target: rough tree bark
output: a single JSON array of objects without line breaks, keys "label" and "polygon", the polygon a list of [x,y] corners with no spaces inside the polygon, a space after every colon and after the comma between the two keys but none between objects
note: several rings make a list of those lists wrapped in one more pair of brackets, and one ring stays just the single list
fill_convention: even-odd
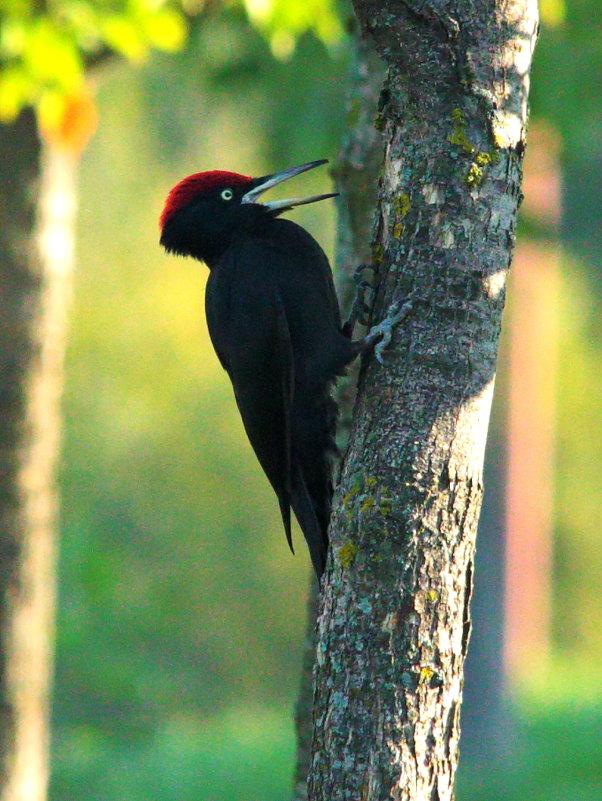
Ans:
[{"label": "rough tree bark", "polygon": [[0,126],[0,209],[3,222],[0,231],[0,299],[2,310],[0,334],[0,801],[44,801],[48,776],[48,726],[54,619],[55,530],[57,507],[55,478],[60,429],[60,403],[67,309],[71,276],[74,212],[74,158],[40,142],[33,113],[26,112],[12,125]]},{"label": "rough tree bark", "polygon": [[331,551],[320,597],[314,703],[314,726],[308,790],[310,801],[450,801],[457,763],[463,667],[470,630],[469,606],[475,537],[482,492],[482,461],[495,372],[496,352],[519,198],[527,111],[528,75],[537,28],[537,0],[476,0],[471,4],[442,0],[354,0],[363,31],[374,40],[389,69],[378,118],[386,143],[372,254],[379,284],[373,319],[380,317],[394,298],[413,294],[413,312],[395,333],[387,370],[368,357],[362,371],[350,442],[336,494],[331,527]]}]

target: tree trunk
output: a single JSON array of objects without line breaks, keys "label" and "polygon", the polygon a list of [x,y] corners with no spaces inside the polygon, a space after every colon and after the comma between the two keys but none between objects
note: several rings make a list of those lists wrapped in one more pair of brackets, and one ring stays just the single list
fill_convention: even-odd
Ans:
[{"label": "tree trunk", "polygon": [[56,494],[55,479],[60,430],[59,415],[67,310],[73,254],[74,190],[74,159],[39,142],[33,113],[25,113],[11,126],[0,126],[0,201],[4,221],[0,233],[0,289],[2,304],[2,325],[0,329],[0,584],[0,801],[44,801],[48,775],[48,727],[54,623]]},{"label": "tree trunk", "polygon": [[457,763],[463,668],[470,630],[469,606],[475,537],[482,494],[482,462],[495,373],[496,353],[520,192],[522,155],[524,151],[529,67],[537,29],[536,0],[478,0],[474,3],[355,0],[363,30],[372,36],[389,69],[379,122],[387,141],[373,245],[373,264],[379,269],[375,319],[382,316],[393,299],[413,294],[413,311],[395,332],[387,369],[368,356],[362,370],[350,442],[335,500],[331,528],[331,548],[320,600],[314,703],[314,728],[308,795],[311,801],[450,801]]}]

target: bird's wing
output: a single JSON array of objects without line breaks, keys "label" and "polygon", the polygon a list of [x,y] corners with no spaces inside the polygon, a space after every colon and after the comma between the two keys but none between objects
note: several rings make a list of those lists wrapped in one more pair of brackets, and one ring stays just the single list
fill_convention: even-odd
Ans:
[{"label": "bird's wing", "polygon": [[321,313],[336,327],[340,328],[341,323],[339,305],[332,273],[328,259],[318,242],[302,227],[288,219],[278,218],[275,222],[272,231],[275,246],[280,248],[285,254],[285,263],[290,269],[291,259],[296,263],[299,274],[307,284],[311,284],[319,293],[322,301],[320,305]]},{"label": "bird's wing", "polygon": [[281,411],[283,423],[283,461],[285,466],[284,475],[284,493],[282,497],[278,494],[281,512],[287,540],[290,550],[294,553],[291,530],[290,513],[292,475],[291,458],[291,412],[294,390],[294,360],[291,339],[285,310],[280,297],[277,294],[274,298],[274,306],[276,314],[276,351],[279,364],[278,368],[281,399]]},{"label": "bird's wing", "polygon": [[290,512],[292,479],[291,468],[291,410],[294,388],[294,362],[290,333],[283,304],[277,292],[262,297],[261,308],[255,308],[256,313],[237,324],[232,321],[238,344],[225,350],[225,361],[246,432],[261,465],[277,495],[288,544],[293,553]]},{"label": "bird's wing", "polygon": [[328,385],[340,367],[350,360],[341,352],[341,345],[348,349],[349,341],[338,330],[336,301],[329,296],[327,281],[324,287],[321,263],[315,266],[289,245],[262,239],[258,241],[245,241],[238,247],[232,247],[212,271],[207,285],[206,308],[210,335],[221,362],[230,376],[245,429],[254,451],[278,498],[287,539],[292,550],[290,512],[291,506],[305,536],[316,572],[321,576],[326,561],[328,516],[330,501],[329,466],[326,459],[332,438],[328,400]]}]

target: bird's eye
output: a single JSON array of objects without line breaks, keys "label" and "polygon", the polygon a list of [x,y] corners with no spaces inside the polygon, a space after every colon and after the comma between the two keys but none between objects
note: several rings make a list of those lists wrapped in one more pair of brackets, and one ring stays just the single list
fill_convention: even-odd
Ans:
[{"label": "bird's eye", "polygon": [[233,193],[232,189],[228,188],[224,189],[221,193],[221,198],[224,200],[228,201],[232,199],[233,197]]}]

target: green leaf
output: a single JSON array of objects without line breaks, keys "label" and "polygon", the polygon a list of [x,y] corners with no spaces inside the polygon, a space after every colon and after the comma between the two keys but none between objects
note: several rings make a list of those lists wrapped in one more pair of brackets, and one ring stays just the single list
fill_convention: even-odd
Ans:
[{"label": "green leaf", "polygon": [[7,58],[19,56],[22,53],[26,39],[26,23],[24,19],[13,17],[9,17],[1,21],[0,28],[0,56]]},{"label": "green leaf", "polygon": [[297,38],[305,32],[311,31],[327,44],[337,43],[342,35],[342,26],[333,0],[243,0],[243,4],[252,23],[270,39],[272,50],[277,57],[286,57],[291,51]]},{"label": "green leaf", "polygon": [[83,69],[82,58],[74,41],[52,21],[46,17],[40,17],[27,31],[22,56],[25,69],[35,83],[42,85],[54,85],[68,91],[81,84],[83,77]]},{"label": "green leaf", "polygon": [[140,62],[148,55],[148,46],[140,28],[136,21],[121,14],[113,14],[101,19],[101,31],[102,37],[108,46],[131,61]]},{"label": "green leaf", "polygon": [[175,52],[179,50],[185,42],[187,32],[185,20],[182,15],[172,9],[163,9],[156,12],[143,19],[143,28],[150,44],[159,49],[170,52]]}]

